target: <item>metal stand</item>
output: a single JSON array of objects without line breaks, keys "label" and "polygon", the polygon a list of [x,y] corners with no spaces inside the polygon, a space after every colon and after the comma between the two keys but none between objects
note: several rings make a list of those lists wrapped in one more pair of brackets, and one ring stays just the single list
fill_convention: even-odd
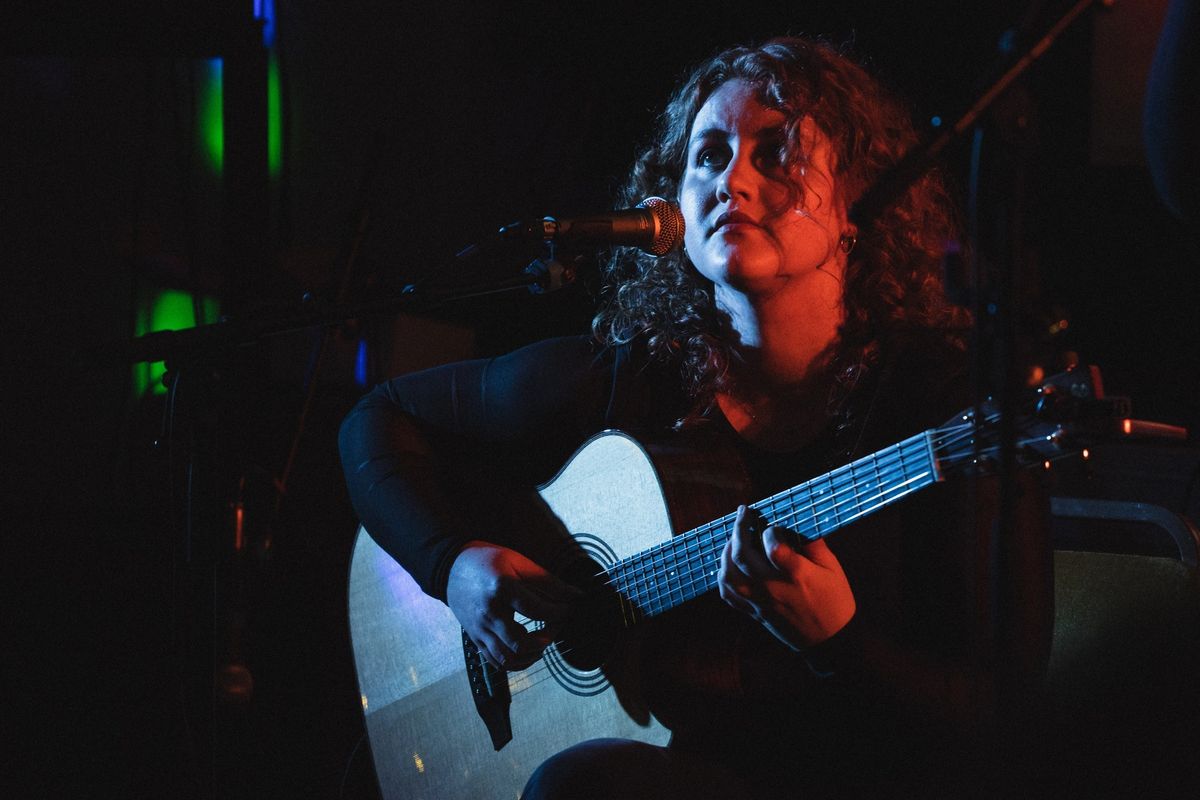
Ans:
[{"label": "metal stand", "polygon": [[[1004,142],[991,159],[994,173],[1006,181],[995,194],[1004,198],[988,207],[992,223],[984,249],[978,223],[978,196],[971,194],[972,216],[967,253],[975,324],[973,340],[977,427],[984,422],[979,412],[985,398],[993,398],[1000,411],[1000,458],[993,467],[1001,479],[998,518],[991,549],[992,631],[994,658],[998,663],[1018,644],[1022,633],[1012,611],[1020,606],[1022,588],[1010,580],[1020,554],[1016,529],[1018,493],[1015,430],[1012,411],[1022,383],[1019,368],[1015,300],[1023,234],[1022,221],[1027,155],[1026,138],[1019,122],[1008,131],[997,131]],[[1060,35],[1094,5],[1112,6],[1114,0],[1078,0],[1029,47],[998,71],[1000,75],[953,124],[905,157],[852,207],[849,218],[864,232],[952,145],[974,130],[976,150],[973,154],[973,190],[977,190],[979,153],[987,111],[1047,52]],[[1003,680],[1003,663],[991,664]]]}]

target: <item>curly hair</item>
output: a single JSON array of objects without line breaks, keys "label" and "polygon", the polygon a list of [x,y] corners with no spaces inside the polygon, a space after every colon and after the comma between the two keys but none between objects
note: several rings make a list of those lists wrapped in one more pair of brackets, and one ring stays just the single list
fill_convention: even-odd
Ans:
[{"label": "curly hair", "polygon": [[[724,83],[741,78],[753,87],[759,102],[786,115],[782,162],[789,167],[804,164],[800,125],[808,117],[830,141],[834,152],[835,176],[842,198],[849,206],[918,142],[908,111],[857,63],[824,41],[799,38],[777,38],[760,46],[730,48],[698,66],[674,94],[660,119],[655,137],[639,156],[622,191],[622,204],[631,205],[650,195],[678,198],[692,122],[707,99]],[[869,231],[860,231],[858,244],[851,252],[843,279],[844,318],[831,364],[837,374],[857,373],[914,331],[933,332],[951,346],[962,349],[968,313],[946,302],[940,264],[948,242],[958,238],[958,219],[941,176],[935,170],[923,176],[881,214]],[[630,248],[615,249],[605,274],[606,303],[593,321],[593,332],[602,343],[623,344],[642,337],[652,356],[679,359],[688,391],[701,402],[733,387],[732,366],[738,360],[726,315],[716,309],[712,284],[698,273],[681,249],[659,258]]]}]

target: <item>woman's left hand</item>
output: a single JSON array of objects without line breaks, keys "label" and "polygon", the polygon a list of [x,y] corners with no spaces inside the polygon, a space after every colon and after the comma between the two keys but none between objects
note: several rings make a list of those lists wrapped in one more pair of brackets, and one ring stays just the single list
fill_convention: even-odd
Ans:
[{"label": "woman's left hand", "polygon": [[856,610],[854,595],[839,562],[821,539],[794,547],[787,541],[796,537],[785,528],[766,525],[756,511],[740,506],[732,537],[724,549],[718,579],[719,594],[727,603],[760,621],[771,633],[795,650],[814,645],[831,637],[849,622]]}]

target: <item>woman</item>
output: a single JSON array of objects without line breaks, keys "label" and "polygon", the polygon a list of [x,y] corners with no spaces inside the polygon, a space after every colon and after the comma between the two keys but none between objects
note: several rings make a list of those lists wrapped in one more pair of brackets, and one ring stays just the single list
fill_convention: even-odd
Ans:
[{"label": "woman", "polygon": [[[856,230],[847,208],[916,141],[906,114],[865,72],[828,45],[799,38],[723,52],[697,69],[669,103],[657,138],[635,164],[625,200],[654,195],[677,198],[686,223],[684,248],[664,257],[619,251],[611,264],[608,303],[594,322],[594,339],[546,341],[499,359],[453,365],[390,381],[366,397],[343,425],[342,454],[354,504],[372,535],[435,597],[443,598],[488,659],[511,670],[534,662],[547,641],[512,622],[513,611],[552,622],[566,616],[576,593],[523,553],[517,532],[494,529],[496,516],[454,504],[456,483],[514,489],[542,482],[587,436],[608,426],[731,446],[740,454],[757,499],[937,423],[970,401],[962,386],[964,317],[944,299],[939,277],[941,252],[956,231],[945,192],[935,174],[920,180],[868,230]],[[933,492],[840,533],[834,542],[795,545],[790,534],[742,508],[719,573],[719,598],[704,598],[649,639],[642,660],[652,708],[674,733],[669,749],[606,740],[573,748],[538,769],[526,796],[784,796],[796,791],[902,793],[928,774],[928,756],[994,707],[997,657],[1014,655],[1012,674],[1035,673],[1047,642],[1044,560],[1022,562],[1033,595],[1013,637],[993,642],[981,546],[961,491]],[[1022,529],[1037,553],[1038,525]]]}]

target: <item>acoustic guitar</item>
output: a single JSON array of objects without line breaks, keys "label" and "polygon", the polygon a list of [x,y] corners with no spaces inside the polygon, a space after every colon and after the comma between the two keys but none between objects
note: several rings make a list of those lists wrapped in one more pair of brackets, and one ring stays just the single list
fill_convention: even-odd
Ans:
[{"label": "acoustic guitar", "polygon": [[[716,477],[694,470],[683,476],[668,474],[671,461],[621,431],[604,431],[586,442],[538,493],[573,541],[572,555],[551,569],[586,589],[585,602],[535,665],[510,674],[490,667],[467,639],[445,604],[422,593],[413,579],[360,528],[355,543],[349,579],[350,631],[366,726],[381,791],[386,800],[440,800],[444,798],[518,798],[530,774],[546,757],[591,737],[621,737],[665,745],[670,733],[639,703],[635,676],[626,670],[621,632],[715,589],[721,553],[733,530],[734,510],[681,532],[678,481],[713,484],[716,497],[724,493]],[[766,519],[811,542],[956,473],[986,468],[998,455],[997,411],[990,403],[817,477],[750,505]],[[1114,411],[1101,397],[1095,368],[1072,371],[1051,379],[1013,420],[1017,429],[1015,453],[1021,464],[1042,465],[1078,452],[1081,436]],[[519,619],[531,629],[540,623]]]}]

